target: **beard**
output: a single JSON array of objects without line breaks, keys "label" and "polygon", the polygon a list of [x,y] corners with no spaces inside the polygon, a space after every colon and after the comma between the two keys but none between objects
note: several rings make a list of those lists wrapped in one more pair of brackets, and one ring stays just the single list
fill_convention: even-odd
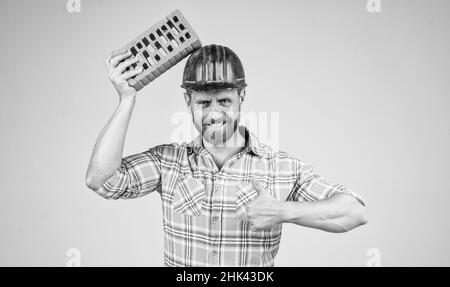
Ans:
[{"label": "beard", "polygon": [[231,138],[238,128],[239,118],[231,118],[225,115],[220,120],[202,121],[202,129],[201,134],[203,138],[208,142],[214,145],[218,145],[222,144],[226,142]]}]

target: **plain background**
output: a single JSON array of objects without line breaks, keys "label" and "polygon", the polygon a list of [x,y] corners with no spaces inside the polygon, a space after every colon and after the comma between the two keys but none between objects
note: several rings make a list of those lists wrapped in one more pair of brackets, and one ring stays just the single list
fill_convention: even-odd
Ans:
[{"label": "plain background", "polygon": [[[68,259],[67,250],[74,247],[80,249],[82,266],[161,266],[163,261],[163,239],[161,202],[157,193],[136,200],[108,201],[86,188],[84,178],[90,155],[97,136],[117,105],[118,97],[107,77],[104,61],[110,52],[119,48],[175,9],[180,9],[199,35],[204,44],[214,43],[229,46],[240,56],[245,68],[248,85],[244,111],[279,112],[279,148],[315,166],[320,175],[348,186],[363,196],[368,202],[369,224],[344,234],[336,234],[285,224],[276,266],[364,266],[371,258],[367,253],[370,248],[378,249],[382,266],[413,266],[450,265],[450,234],[448,226],[450,194],[449,172],[450,146],[450,32],[450,1],[411,1],[381,0],[381,13],[368,13],[365,0],[331,1],[166,1],[81,1],[81,13],[67,13],[65,1],[24,1],[2,0],[0,4],[0,92],[1,163],[0,224],[0,266],[65,266]],[[171,121],[173,114],[185,110],[180,83],[185,60],[140,91],[128,133],[124,155],[141,152],[155,145],[169,142],[174,126]]]}]

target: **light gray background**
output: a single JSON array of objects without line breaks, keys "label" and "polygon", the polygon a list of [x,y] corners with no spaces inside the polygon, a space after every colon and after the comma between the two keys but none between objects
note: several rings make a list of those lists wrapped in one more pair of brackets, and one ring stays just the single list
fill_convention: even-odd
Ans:
[{"label": "light gray background", "polygon": [[[163,236],[160,198],[157,193],[131,201],[107,201],[86,188],[84,182],[86,167],[97,136],[118,103],[118,96],[107,78],[104,60],[111,51],[119,48],[176,8],[180,9],[198,33],[204,44],[216,43],[230,46],[242,59],[249,84],[244,111],[280,112],[280,148],[294,156],[314,165],[319,173],[360,193],[368,202],[369,224],[345,234],[333,234],[286,224],[277,261],[277,266],[365,266],[370,257],[366,253],[369,248],[376,248],[381,252],[381,266],[413,266],[450,265],[449,246],[448,203],[450,199],[449,167],[450,151],[450,66],[449,1],[408,1],[382,0],[382,13],[367,13],[365,0],[339,1],[93,1],[81,0],[81,13],[67,13],[65,1],[23,1],[1,0],[0,5],[0,92],[1,163],[0,224],[0,266],[64,266],[67,260],[66,251],[73,247],[80,249],[82,266],[161,266],[163,258]],[[184,60],[139,93],[125,147],[125,155],[143,151],[152,146],[170,141],[173,126],[170,121],[173,114],[185,110],[180,83]]]}]

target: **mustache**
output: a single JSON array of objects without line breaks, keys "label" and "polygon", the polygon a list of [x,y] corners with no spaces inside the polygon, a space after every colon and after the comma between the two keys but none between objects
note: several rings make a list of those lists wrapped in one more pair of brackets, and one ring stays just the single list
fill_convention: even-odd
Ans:
[{"label": "mustache", "polygon": [[[229,137],[238,129],[239,121],[235,120],[228,122],[227,124],[230,126],[232,126],[231,130],[227,129],[224,131],[219,133],[215,133],[218,131],[212,131],[209,136],[210,136],[211,140],[215,141],[217,136],[218,137],[222,136],[222,142],[226,142]],[[202,136],[205,136],[207,133],[208,128],[209,130],[209,125],[207,124],[203,124],[201,128],[201,132]]]},{"label": "mustache", "polygon": [[216,115],[220,117],[211,117],[211,115],[207,113],[202,115],[202,124],[204,125],[208,125],[220,123],[226,124],[227,123],[232,123],[234,119],[239,113],[232,113],[232,116],[224,112],[220,112],[222,113]]},{"label": "mustache", "polygon": [[227,123],[227,120],[226,119],[222,119],[216,120],[212,119],[210,120],[202,123],[205,125],[219,124],[223,123]]},{"label": "mustache", "polygon": [[220,123],[226,123],[231,121],[231,119],[225,116],[222,117],[218,119],[208,119],[206,118],[202,119],[202,123],[205,125],[215,124]]}]

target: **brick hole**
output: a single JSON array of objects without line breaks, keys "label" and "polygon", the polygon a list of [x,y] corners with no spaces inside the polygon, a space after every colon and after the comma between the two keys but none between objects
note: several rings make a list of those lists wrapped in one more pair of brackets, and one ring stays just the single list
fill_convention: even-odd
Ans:
[{"label": "brick hole", "polygon": [[173,23],[172,23],[169,19],[167,23],[169,27],[169,28],[173,31],[176,36],[177,34],[178,36],[179,32]]},{"label": "brick hole", "polygon": [[157,30],[157,33],[159,37],[164,44],[168,44],[166,43],[168,42],[166,38],[161,32],[158,28]]},{"label": "brick hole", "polygon": [[167,53],[163,48],[157,40],[155,43],[155,45],[156,47],[160,53],[164,56],[168,55],[167,54]]},{"label": "brick hole", "polygon": [[176,48],[179,46],[177,42],[176,42],[174,38],[170,32],[168,32],[167,35],[169,39],[171,44]]}]

